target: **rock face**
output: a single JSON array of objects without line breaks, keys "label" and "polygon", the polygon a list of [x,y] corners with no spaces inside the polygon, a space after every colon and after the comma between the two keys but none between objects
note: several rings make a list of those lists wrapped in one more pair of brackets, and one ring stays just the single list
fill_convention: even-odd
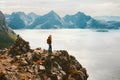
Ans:
[{"label": "rock face", "polygon": [[16,38],[16,34],[6,25],[4,14],[0,11],[0,49],[7,47],[8,47],[13,43],[15,38]]},{"label": "rock face", "polygon": [[[53,53],[48,55],[48,51],[40,48],[34,49],[35,50],[30,49],[28,42],[27,42],[20,37],[18,37],[16,41],[10,49],[5,49],[0,51],[0,80],[87,80],[88,76],[86,69],[82,67],[82,65],[76,60],[74,56],[69,55],[67,51],[63,50],[55,51],[53,51]],[[23,46],[20,46],[21,45]]]}]

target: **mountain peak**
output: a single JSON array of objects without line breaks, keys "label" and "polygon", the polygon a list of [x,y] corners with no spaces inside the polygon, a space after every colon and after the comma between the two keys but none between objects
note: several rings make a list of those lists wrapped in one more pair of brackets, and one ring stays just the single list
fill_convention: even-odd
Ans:
[{"label": "mountain peak", "polygon": [[1,10],[0,13],[1,14],[2,14]]},{"label": "mountain peak", "polygon": [[26,14],[23,12],[13,12],[13,14]]},{"label": "mountain peak", "polygon": [[80,12],[78,12],[74,15],[86,15],[84,13],[79,11]]},{"label": "mountain peak", "polygon": [[23,12],[14,12],[10,15],[16,15],[21,16],[25,16],[27,15]]},{"label": "mountain peak", "polygon": [[51,11],[46,14],[46,15],[50,16],[54,16],[54,17],[59,15],[54,11],[52,9]]},{"label": "mountain peak", "polygon": [[34,19],[35,19],[40,15],[38,15],[33,12],[31,12],[27,14],[27,16],[32,17]]},{"label": "mountain peak", "polygon": [[28,15],[37,15],[33,12],[29,12],[31,13],[28,13]]},{"label": "mountain peak", "polygon": [[0,20],[5,20],[4,14],[0,11]]},{"label": "mountain peak", "polygon": [[53,10],[51,11],[45,15],[43,16],[52,17],[53,17],[57,19],[60,19],[59,15],[55,12]]},{"label": "mountain peak", "polygon": [[52,10],[48,13],[51,14],[56,14],[56,12]]}]

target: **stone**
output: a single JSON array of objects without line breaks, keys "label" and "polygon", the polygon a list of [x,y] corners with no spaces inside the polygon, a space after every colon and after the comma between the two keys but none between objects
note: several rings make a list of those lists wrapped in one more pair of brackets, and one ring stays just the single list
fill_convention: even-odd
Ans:
[{"label": "stone", "polygon": [[27,66],[28,64],[28,62],[24,59],[20,62],[21,66]]},{"label": "stone", "polygon": [[56,74],[52,74],[50,78],[52,79],[50,80],[58,80],[57,75]]},{"label": "stone", "polygon": [[41,70],[45,70],[45,67],[43,65],[39,65],[39,69]]},{"label": "stone", "polygon": [[44,49],[40,48],[34,49],[30,49],[29,43],[23,39],[19,36],[15,42],[11,47],[12,48],[8,49],[0,50],[0,80],[35,80],[87,80],[88,78],[87,70],[78,62],[74,56],[70,55],[69,54],[66,50],[61,50],[53,51],[51,55],[48,55],[48,51]]},{"label": "stone", "polygon": [[5,75],[5,73],[1,72],[0,73],[0,80],[8,80]]},{"label": "stone", "polygon": [[35,61],[35,62],[39,60],[41,56],[38,52],[35,52],[32,56],[32,60]]}]

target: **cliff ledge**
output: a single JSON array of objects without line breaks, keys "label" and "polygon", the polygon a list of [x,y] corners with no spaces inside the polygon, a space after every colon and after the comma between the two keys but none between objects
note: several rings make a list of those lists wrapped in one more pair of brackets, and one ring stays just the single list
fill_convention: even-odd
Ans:
[{"label": "cliff ledge", "polygon": [[50,55],[48,55],[48,51],[44,49],[39,48],[35,49],[30,49],[29,42],[27,42],[23,39],[21,38],[17,38],[15,42],[11,47],[12,48],[0,50],[0,80],[87,80],[88,76],[86,69],[82,67],[82,65],[76,60],[74,56],[68,54],[68,52],[64,50],[60,50],[52,51],[54,52]]}]

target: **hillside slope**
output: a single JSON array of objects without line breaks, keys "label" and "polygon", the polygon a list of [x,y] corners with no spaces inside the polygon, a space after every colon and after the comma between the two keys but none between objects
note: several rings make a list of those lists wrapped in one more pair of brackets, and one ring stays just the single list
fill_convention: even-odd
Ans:
[{"label": "hillside slope", "polygon": [[2,12],[0,10],[0,49],[5,48],[11,47],[10,46],[14,41],[16,37],[16,34],[6,25],[5,18]]}]

